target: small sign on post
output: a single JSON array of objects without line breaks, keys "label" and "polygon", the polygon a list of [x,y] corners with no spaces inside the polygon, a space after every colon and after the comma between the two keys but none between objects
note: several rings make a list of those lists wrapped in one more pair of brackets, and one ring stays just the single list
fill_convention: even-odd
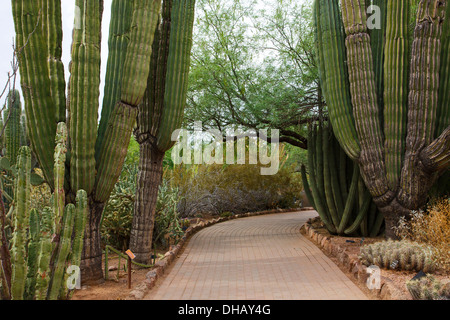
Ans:
[{"label": "small sign on post", "polygon": [[131,278],[132,260],[136,259],[135,258],[135,255],[133,254],[131,250],[127,250],[126,253],[128,257],[128,264],[127,268],[128,274],[128,289],[131,289]]}]

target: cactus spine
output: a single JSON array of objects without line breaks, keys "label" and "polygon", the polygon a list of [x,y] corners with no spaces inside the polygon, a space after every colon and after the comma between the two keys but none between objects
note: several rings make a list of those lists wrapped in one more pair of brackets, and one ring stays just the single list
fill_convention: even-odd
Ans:
[{"label": "cactus spine", "polygon": [[[386,33],[384,45],[381,38],[383,30],[370,31],[373,37],[369,37],[365,1],[353,0],[341,0],[341,6],[334,0],[316,0],[317,20],[318,29],[323,30],[318,53],[323,56],[322,62],[325,76],[321,78],[326,84],[325,98],[329,108],[330,120],[340,143],[350,158],[358,163],[365,183],[378,207],[384,213],[387,225],[386,236],[395,238],[392,228],[400,216],[409,214],[411,209],[416,209],[426,201],[427,193],[434,182],[449,166],[450,144],[450,123],[447,110],[448,100],[448,73],[442,72],[448,68],[448,41],[449,28],[443,26],[449,21],[449,1],[420,1],[417,16],[413,43],[409,44],[408,26],[409,0],[389,0],[381,6],[386,15],[382,20]],[[411,62],[407,61],[411,47]],[[383,71],[378,67],[383,63]],[[442,115],[438,121],[437,114]]]},{"label": "cactus spine", "polygon": [[[330,233],[344,235],[352,235],[375,236],[379,234],[383,221],[383,217],[376,208],[369,193],[365,187],[359,173],[359,168],[347,157],[334,136],[332,130],[326,125],[318,125],[310,129],[308,141],[308,164],[309,180],[308,180],[305,166],[302,166],[302,178],[305,191],[310,201],[318,212],[321,219]],[[318,165],[318,158],[323,159],[323,165]],[[345,173],[339,176],[338,171]],[[319,171],[324,171],[319,176]]]},{"label": "cactus spine", "polygon": [[[63,216],[59,215],[59,200],[55,200],[53,208],[45,208],[39,213],[34,209],[29,212],[30,202],[30,166],[31,158],[30,149],[26,146],[19,149],[18,166],[18,175],[16,181],[14,227],[14,233],[11,247],[12,257],[11,261],[12,271],[11,298],[16,300],[23,299],[52,300],[66,297],[66,290],[64,281],[66,268],[70,262],[79,265],[82,249],[83,234],[86,225],[87,209],[87,196],[85,190],[79,190],[77,194],[77,205],[69,204],[63,208]],[[55,152],[55,175],[61,175],[64,179],[64,174],[67,131],[64,123],[59,123]],[[55,199],[62,196],[54,194]],[[51,257],[55,257],[53,263]],[[54,180],[58,181],[59,177]]]},{"label": "cactus spine", "polygon": [[139,106],[138,125],[135,133],[136,139],[140,145],[141,152],[137,185],[135,207],[135,213],[133,219],[130,243],[130,248],[135,254],[138,262],[146,264],[150,263],[155,208],[158,189],[162,176],[162,163],[165,152],[173,146],[172,133],[181,126],[185,107],[192,42],[195,0],[184,0],[180,1],[164,0],[162,10],[162,19],[160,23],[160,27],[156,30],[146,94],[143,103]]},{"label": "cactus spine", "polygon": [[[130,137],[135,123],[139,105],[143,98],[149,72],[153,41],[160,12],[161,0],[114,0],[112,5],[110,35],[110,47],[105,88],[105,100],[98,130],[98,102],[100,79],[100,42],[103,1],[91,0],[76,0],[69,87],[66,97],[63,66],[61,60],[62,31],[61,10],[61,1],[39,0],[19,0],[11,2],[15,27],[22,89],[24,95],[27,126],[31,146],[47,181],[55,193],[55,204],[57,215],[53,216],[55,232],[60,226],[57,221],[64,215],[62,192],[66,203],[74,203],[77,190],[82,189],[87,191],[90,215],[88,227],[84,235],[86,249],[82,258],[83,280],[102,278],[99,226],[102,210],[120,174]],[[53,156],[55,141],[56,125],[66,121],[70,140],[64,182],[60,175],[54,175]]]}]

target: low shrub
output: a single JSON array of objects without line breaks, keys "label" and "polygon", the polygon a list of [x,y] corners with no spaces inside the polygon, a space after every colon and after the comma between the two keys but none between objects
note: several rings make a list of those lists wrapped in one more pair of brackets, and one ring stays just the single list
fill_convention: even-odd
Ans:
[{"label": "low shrub", "polygon": [[428,206],[427,210],[423,210],[413,211],[410,219],[401,218],[398,225],[395,230],[398,237],[402,239],[414,241],[432,246],[434,253],[433,258],[436,263],[441,269],[450,270],[450,198],[441,198],[431,202]]},{"label": "low shrub", "polygon": [[280,151],[281,157],[279,172],[274,175],[261,175],[261,164],[241,164],[223,165],[219,164],[205,165],[178,165],[168,171],[166,176],[170,181],[172,185],[178,187],[183,200],[178,204],[178,211],[182,217],[195,217],[203,214],[219,216],[224,213],[237,214],[280,208],[291,208],[300,206],[300,195],[303,188],[300,174],[295,171],[295,164],[285,165],[286,155]]}]

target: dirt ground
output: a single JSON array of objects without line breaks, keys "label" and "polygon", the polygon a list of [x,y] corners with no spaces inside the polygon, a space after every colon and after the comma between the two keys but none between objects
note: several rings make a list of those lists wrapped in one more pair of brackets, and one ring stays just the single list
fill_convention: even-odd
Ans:
[{"label": "dirt ground", "polygon": [[[332,242],[339,245],[343,248],[350,254],[359,254],[361,245],[364,245],[379,242],[385,239],[382,237],[371,238],[367,237],[363,238],[353,237],[344,237],[332,235],[325,228],[319,218],[314,218],[312,225],[317,232],[330,238]],[[406,282],[414,277],[419,272],[415,271],[406,271],[381,269],[381,276],[392,281],[392,284],[409,300],[413,300],[406,286]],[[369,290],[354,279],[351,274],[340,265],[335,257],[331,256],[316,244],[332,261],[336,263],[343,272],[356,284],[367,294]],[[441,281],[448,281],[450,278],[450,272],[446,271],[438,270],[431,275]]]},{"label": "dirt ground", "polygon": [[[132,266],[131,289],[128,289],[128,272],[124,270],[127,262],[122,257],[121,262],[120,270],[117,269],[119,260],[117,255],[108,254],[111,256],[108,258],[109,264],[108,280],[106,280],[102,283],[95,285],[86,285],[82,286],[81,290],[76,290],[71,300],[122,300],[126,299],[135,286],[145,280],[145,276],[152,268],[138,269],[134,265]],[[103,266],[103,270],[105,273],[105,269]]]}]

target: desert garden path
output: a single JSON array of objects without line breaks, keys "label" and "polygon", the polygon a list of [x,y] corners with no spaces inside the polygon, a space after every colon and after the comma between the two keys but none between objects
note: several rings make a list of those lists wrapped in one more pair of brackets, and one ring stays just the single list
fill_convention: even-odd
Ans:
[{"label": "desert garden path", "polygon": [[289,213],[282,213],[236,219],[216,224],[202,230],[192,236],[181,255],[175,260],[168,272],[145,297],[146,300],[154,299],[199,300],[213,299],[222,300],[256,299],[260,300],[345,299],[367,299],[366,295],[318,248],[311,242],[300,234],[299,229],[308,219],[317,215],[314,210]]}]

